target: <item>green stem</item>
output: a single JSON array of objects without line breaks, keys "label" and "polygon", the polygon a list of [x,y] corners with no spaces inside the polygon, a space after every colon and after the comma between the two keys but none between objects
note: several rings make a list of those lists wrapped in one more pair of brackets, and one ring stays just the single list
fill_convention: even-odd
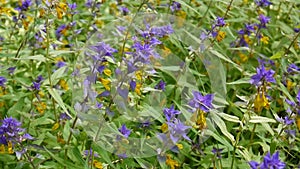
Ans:
[{"label": "green stem", "polygon": [[295,36],[293,40],[290,44],[286,51],[285,52],[283,56],[286,56],[289,52],[290,49],[293,45],[300,35],[300,31],[299,31],[296,36]]}]

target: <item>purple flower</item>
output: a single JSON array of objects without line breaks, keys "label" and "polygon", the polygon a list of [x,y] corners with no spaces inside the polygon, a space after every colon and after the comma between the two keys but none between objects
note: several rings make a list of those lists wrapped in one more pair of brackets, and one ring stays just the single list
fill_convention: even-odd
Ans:
[{"label": "purple flower", "polygon": [[175,115],[177,115],[181,113],[180,111],[174,109],[174,105],[170,105],[172,106],[169,108],[164,108],[163,112],[168,122],[173,121],[175,119]]},{"label": "purple flower", "polygon": [[16,68],[17,67],[10,67],[7,69],[9,74],[12,75],[13,75]]},{"label": "purple flower", "polygon": [[135,49],[135,52],[132,53],[134,57],[135,61],[139,61],[146,64],[149,63],[150,63],[150,56],[154,56],[154,57],[158,58],[160,57],[158,53],[153,49],[151,45],[147,44],[143,44],[140,42],[135,42],[133,46],[131,47]]},{"label": "purple flower", "polygon": [[119,157],[117,158],[123,159],[127,158],[127,154],[125,153],[120,154],[116,155]]},{"label": "purple flower", "polygon": [[285,124],[286,125],[290,125],[294,123],[294,120],[293,119],[289,119],[289,116],[285,116],[282,120],[282,118],[277,118],[277,122],[278,121]]},{"label": "purple flower", "polygon": [[177,11],[179,11],[181,8],[181,4],[179,2],[173,1],[172,6],[171,4],[170,8],[172,12]]},{"label": "purple flower", "polygon": [[191,100],[190,100],[189,104],[192,108],[197,109],[199,109],[205,112],[208,112],[210,108],[213,108],[212,103],[214,96],[213,94],[208,94],[204,96],[199,92],[195,91],[193,91],[193,97],[195,97]]},{"label": "purple flower", "polygon": [[59,68],[66,66],[66,63],[62,61],[59,61],[56,63],[56,67]]},{"label": "purple flower", "polygon": [[121,134],[126,138],[128,138],[129,134],[130,136],[131,130],[128,129],[124,123],[119,129],[118,129]]},{"label": "purple flower", "polygon": [[118,94],[124,99],[126,100],[128,97],[129,90],[127,88],[121,89],[123,88],[119,87],[117,89]]},{"label": "purple flower", "polygon": [[18,6],[16,9],[16,10],[21,11],[27,11],[29,8],[32,2],[30,1],[32,0],[22,0],[21,2],[21,6]]},{"label": "purple flower", "polygon": [[239,30],[238,33],[238,34],[243,35],[247,34],[248,36],[253,32],[255,31],[254,26],[253,24],[245,24],[245,25],[244,29]]},{"label": "purple flower", "polygon": [[110,96],[110,92],[106,90],[104,91],[97,96],[98,97],[106,97]]},{"label": "purple flower", "polygon": [[4,84],[7,80],[5,77],[1,76],[0,77],[0,86],[4,87]]},{"label": "purple flower", "polygon": [[128,8],[126,7],[121,6],[119,9],[123,14],[124,15],[128,15],[129,11],[130,12]]},{"label": "purple flower", "polygon": [[40,90],[41,83],[36,82],[32,82],[33,84],[32,85],[32,89],[36,90]]},{"label": "purple flower", "polygon": [[[93,151],[91,148],[88,150],[84,150],[84,155],[85,157],[89,157],[92,158],[90,156],[92,155]],[[94,154],[94,157],[99,157],[98,153],[94,152],[93,156]]]},{"label": "purple flower", "polygon": [[221,153],[223,150],[224,149],[219,149],[214,147],[212,150],[212,153],[216,155],[220,160],[221,157]]},{"label": "purple flower", "polygon": [[155,89],[163,90],[164,91],[165,90],[165,86],[166,84],[163,80],[159,80],[161,81],[155,86]]},{"label": "purple flower", "polygon": [[269,0],[255,0],[256,5],[260,7],[267,7],[272,4]]},{"label": "purple flower", "polygon": [[190,141],[190,139],[187,135],[187,131],[186,130],[192,127],[188,126],[185,126],[179,119],[175,119],[174,122],[167,122],[171,141],[175,144],[178,142],[181,137],[182,137],[187,140]]},{"label": "purple flower", "polygon": [[279,153],[278,151],[271,156],[269,151],[268,153],[264,158],[263,162],[260,165],[258,162],[254,161],[250,161],[249,164],[251,168],[252,169],[284,169],[285,167],[285,163],[281,161],[280,161],[279,157]]},{"label": "purple flower", "polygon": [[295,65],[297,64],[290,64],[287,69],[287,71],[289,74],[298,73],[300,72],[300,68],[297,66]]},{"label": "purple flower", "polygon": [[113,48],[108,44],[107,44],[104,42],[99,42],[95,45],[90,47],[90,49],[94,51],[97,54],[90,56],[94,59],[93,60],[97,61],[101,61],[101,62],[105,61],[105,60],[104,56],[108,56],[112,57],[113,53],[116,53],[117,51],[117,50]]},{"label": "purple flower", "polygon": [[57,29],[56,28],[55,34],[57,38],[58,39],[62,38],[61,37],[67,29],[69,27],[65,24],[60,25]]},{"label": "purple flower", "polygon": [[259,25],[258,24],[259,28],[266,28],[266,24],[269,23],[270,19],[270,18],[262,14],[260,14],[259,17],[260,24]]},{"label": "purple flower", "polygon": [[22,128],[21,127],[21,122],[20,122],[14,118],[10,117],[8,118],[4,118],[6,119],[2,120],[2,125],[0,127],[0,143],[6,145],[7,145],[9,141],[15,142],[19,142],[23,140],[20,140],[20,133],[26,131]]},{"label": "purple flower", "polygon": [[169,24],[169,25],[158,27],[152,27],[150,31],[150,34],[158,37],[162,37],[172,34],[174,31],[172,25]]},{"label": "purple flower", "polygon": [[72,3],[68,3],[68,6],[72,12],[73,11],[77,8],[77,5],[74,1],[73,5]]},{"label": "purple flower", "polygon": [[66,114],[68,113],[61,113],[60,116],[60,120],[70,120],[72,118]]},{"label": "purple flower", "polygon": [[290,137],[294,138],[296,135],[296,130],[285,130],[285,134],[286,133],[288,137]]},{"label": "purple flower", "polygon": [[36,80],[37,83],[38,81],[38,83],[44,80],[45,79],[41,76],[43,75],[39,75]]},{"label": "purple flower", "polygon": [[296,97],[298,104],[299,106],[300,104],[300,90],[299,90]]},{"label": "purple flower", "polygon": [[215,21],[215,23],[213,27],[213,28],[218,27],[222,27],[226,25],[226,23],[223,17],[217,17]]},{"label": "purple flower", "polygon": [[258,169],[258,168],[260,164],[258,162],[254,161],[250,161],[249,164],[251,168],[252,169]]},{"label": "purple flower", "polygon": [[279,157],[279,153],[278,151],[271,156],[270,152],[265,156],[263,161],[260,167],[262,168],[260,169],[271,169],[269,168],[284,169],[285,167],[285,163],[280,161]]},{"label": "purple flower", "polygon": [[267,82],[274,83],[276,82],[273,76],[274,76],[275,72],[275,71],[271,70],[273,69],[267,70],[265,69],[264,65],[259,66],[261,67],[256,68],[257,73],[251,77],[250,82],[250,84],[252,84],[256,86],[260,86]]},{"label": "purple flower", "polygon": [[132,80],[130,83],[130,87],[131,91],[135,91],[136,86],[136,82]]},{"label": "purple flower", "polygon": [[294,32],[299,33],[300,32],[300,28],[294,28]]}]

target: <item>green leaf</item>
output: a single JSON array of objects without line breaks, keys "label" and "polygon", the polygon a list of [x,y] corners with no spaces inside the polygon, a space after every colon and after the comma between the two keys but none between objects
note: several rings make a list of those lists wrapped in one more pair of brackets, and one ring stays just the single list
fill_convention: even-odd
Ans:
[{"label": "green leaf", "polygon": [[239,123],[242,125],[244,125],[242,123],[237,116],[230,115],[225,113],[218,113],[216,114],[225,120],[232,122]]},{"label": "green leaf", "polygon": [[212,119],[215,123],[220,129],[221,131],[232,143],[235,142],[234,136],[230,133],[228,131],[226,125],[222,119],[216,114],[218,113],[215,113],[211,112],[210,114],[212,118]]},{"label": "green leaf", "polygon": [[44,148],[49,155],[60,164],[66,167],[74,169],[82,169],[82,166],[75,165],[72,163],[66,160],[61,158],[56,155],[55,155],[51,152],[44,146]]},{"label": "green leaf", "polygon": [[276,120],[270,118],[259,116],[251,116],[251,119],[248,121],[251,123],[270,123],[268,122],[272,123],[276,123]]},{"label": "green leaf", "polygon": [[275,59],[279,59],[283,56],[284,52],[285,51],[280,51],[274,54],[274,55],[270,57],[270,59],[275,60]]},{"label": "green leaf", "polygon": [[46,61],[46,58],[42,55],[36,55],[32,56],[23,56],[19,58],[14,58],[17,60],[34,60],[44,62]]},{"label": "green leaf", "polygon": [[63,101],[60,96],[57,92],[56,89],[52,88],[54,89],[48,88],[48,90],[50,94],[59,105],[63,110],[69,117],[72,117],[69,113],[66,107],[65,106]]},{"label": "green leaf", "polygon": [[251,84],[249,82],[250,78],[243,78],[236,81],[232,82],[225,83],[228,85],[232,85],[243,84]]},{"label": "green leaf", "polygon": [[221,59],[232,64],[232,65],[240,71],[242,71],[242,68],[231,60],[231,59],[228,58],[222,54],[215,50],[211,50],[210,52]]},{"label": "green leaf", "polygon": [[[67,68],[65,65],[64,67],[62,67],[58,69],[52,74],[50,79],[51,79],[52,84],[56,84],[58,81],[60,79],[65,76],[65,72]],[[46,80],[45,78],[44,85],[50,84],[49,81],[48,77]]]}]

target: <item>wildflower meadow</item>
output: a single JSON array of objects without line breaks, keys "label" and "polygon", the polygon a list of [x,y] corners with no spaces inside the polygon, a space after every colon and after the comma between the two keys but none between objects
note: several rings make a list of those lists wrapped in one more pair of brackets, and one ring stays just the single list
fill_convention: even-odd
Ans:
[{"label": "wildflower meadow", "polygon": [[76,0],[0,0],[0,169],[119,169],[136,168],[155,169],[293,169],[300,168],[300,4],[298,0]]}]

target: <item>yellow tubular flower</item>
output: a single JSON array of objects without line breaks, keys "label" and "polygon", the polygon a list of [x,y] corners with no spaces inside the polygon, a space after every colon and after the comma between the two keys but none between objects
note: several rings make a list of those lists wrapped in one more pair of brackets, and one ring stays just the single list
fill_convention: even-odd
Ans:
[{"label": "yellow tubular flower", "polygon": [[104,74],[108,76],[111,76],[112,73],[111,70],[110,70],[106,68],[104,71]]},{"label": "yellow tubular flower", "polygon": [[264,92],[261,94],[257,94],[254,102],[254,108],[255,112],[261,112],[262,108],[266,108],[267,110],[269,107],[269,103],[266,97],[265,96]]},{"label": "yellow tubular flower", "polygon": [[263,36],[259,39],[265,44],[268,44],[269,42],[269,37],[261,35]]},{"label": "yellow tubular flower", "polygon": [[180,151],[181,150],[183,149],[183,145],[178,143],[176,145]]},{"label": "yellow tubular flower", "polygon": [[167,130],[168,132],[168,126],[165,122],[163,125],[162,123],[161,129],[164,134]]},{"label": "yellow tubular flower", "polygon": [[298,116],[296,120],[296,124],[299,131],[300,131],[300,117]]},{"label": "yellow tubular flower", "polygon": [[94,167],[98,169],[103,169],[103,167],[102,163],[96,160],[94,160],[93,163]]},{"label": "yellow tubular flower", "polygon": [[136,85],[135,92],[139,95],[141,95],[141,90],[140,90],[142,86],[140,83],[137,83]]},{"label": "yellow tubular flower", "polygon": [[58,122],[54,124],[52,128],[52,131],[54,131],[58,129],[59,127],[59,123]]},{"label": "yellow tubular flower", "polygon": [[4,144],[1,144],[0,147],[0,154],[4,154],[5,152],[5,148]]},{"label": "yellow tubular flower", "polygon": [[61,79],[59,82],[59,84],[61,87],[62,88],[66,91],[69,90],[68,84],[65,80]]},{"label": "yellow tubular flower", "polygon": [[219,43],[220,42],[225,38],[226,34],[224,31],[218,31],[218,33],[216,39]]},{"label": "yellow tubular flower", "polygon": [[175,160],[172,159],[170,155],[167,155],[166,164],[166,165],[170,166],[171,169],[176,169],[174,168],[179,167],[179,163]]},{"label": "yellow tubular flower", "polygon": [[106,90],[110,90],[110,80],[101,78],[99,78],[99,80],[105,88]]},{"label": "yellow tubular flower", "polygon": [[8,152],[9,154],[13,154],[14,152],[12,147],[12,143],[10,142],[8,142]]},{"label": "yellow tubular flower", "polygon": [[136,71],[135,74],[137,79],[141,81],[142,79],[142,73],[143,75],[142,71]]},{"label": "yellow tubular flower", "polygon": [[205,114],[205,112],[201,110],[198,110],[198,114],[196,123],[199,127],[200,130],[202,130],[206,128],[207,126]]}]

